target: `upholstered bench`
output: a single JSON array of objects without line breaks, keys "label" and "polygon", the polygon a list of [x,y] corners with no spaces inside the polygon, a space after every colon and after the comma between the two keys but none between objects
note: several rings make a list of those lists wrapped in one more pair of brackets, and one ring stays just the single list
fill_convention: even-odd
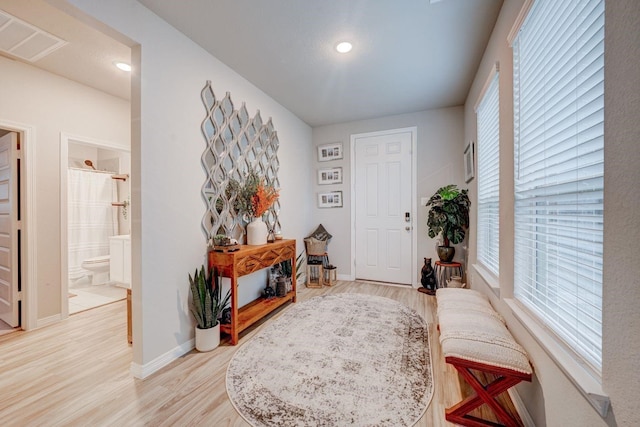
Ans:
[{"label": "upholstered bench", "polygon": [[[493,410],[500,421],[506,426],[516,426],[520,424],[497,402],[496,397],[521,381],[531,381],[532,369],[525,351],[515,340],[506,327],[504,320],[493,308],[485,295],[474,290],[457,288],[441,288],[436,291],[438,324],[441,346],[446,362],[452,365],[473,389],[475,393],[452,407],[445,410],[446,419],[451,422],[467,426],[500,425],[495,423],[472,416],[468,413],[485,403]],[[490,374],[496,379],[487,384],[482,384],[474,374],[474,370]]]}]

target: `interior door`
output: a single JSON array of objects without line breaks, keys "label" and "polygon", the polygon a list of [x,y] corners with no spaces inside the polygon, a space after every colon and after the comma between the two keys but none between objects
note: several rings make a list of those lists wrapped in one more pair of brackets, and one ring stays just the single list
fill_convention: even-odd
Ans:
[{"label": "interior door", "polygon": [[396,133],[355,136],[354,140],[355,166],[355,271],[357,279],[361,279],[404,284],[411,284],[412,250],[411,186],[411,160],[412,132],[408,130],[400,130]]},{"label": "interior door", "polygon": [[17,192],[17,181],[16,177],[17,167],[14,167],[17,156],[18,146],[18,136],[14,131],[0,137],[0,318],[6,323],[13,327],[19,326],[19,296],[17,244],[18,233],[17,214],[18,205],[16,196]]}]

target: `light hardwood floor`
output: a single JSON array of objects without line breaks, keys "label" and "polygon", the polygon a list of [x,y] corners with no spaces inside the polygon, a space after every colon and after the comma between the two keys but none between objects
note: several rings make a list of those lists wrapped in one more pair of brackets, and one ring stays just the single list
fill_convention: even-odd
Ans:
[{"label": "light hardwood floor", "polygon": [[[0,424],[7,426],[248,426],[237,413],[227,396],[225,385],[226,368],[237,348],[224,343],[214,351],[207,353],[190,352],[144,380],[133,379],[129,371],[132,355],[126,336],[126,302],[121,301],[75,315],[63,322],[30,332],[16,332],[0,338]],[[455,370],[444,363],[439,344],[435,321],[435,298],[409,288],[368,283],[339,281],[335,287],[319,289],[299,289],[298,302],[325,293],[361,293],[382,296],[399,301],[422,315],[429,325],[435,391],[431,404],[416,426],[450,426],[444,419],[444,409],[459,401],[466,388],[461,389]],[[239,345],[251,338],[260,328],[263,321],[242,334]],[[270,317],[278,316],[281,310]]]}]

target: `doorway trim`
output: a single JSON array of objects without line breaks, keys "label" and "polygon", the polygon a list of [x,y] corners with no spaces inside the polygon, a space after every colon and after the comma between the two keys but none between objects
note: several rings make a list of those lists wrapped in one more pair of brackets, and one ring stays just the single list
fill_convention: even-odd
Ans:
[{"label": "doorway trim", "polygon": [[356,171],[355,146],[357,138],[363,138],[381,136],[405,132],[410,132],[412,140],[411,145],[411,216],[413,219],[411,230],[411,249],[412,253],[411,266],[412,272],[411,287],[418,287],[417,264],[417,238],[416,231],[418,227],[416,223],[417,201],[416,183],[417,177],[417,126],[410,127],[391,129],[380,131],[352,134],[350,137],[350,176],[351,184],[350,195],[351,203],[350,210],[351,236],[350,262],[351,272],[349,280],[354,281],[356,277],[355,263],[356,255],[355,217],[356,203],[355,193],[356,189],[356,181],[355,183]]},{"label": "doorway trim", "polygon": [[105,149],[121,151],[131,153],[131,147],[115,142],[61,132],[60,135],[60,215],[61,265],[61,297],[60,302],[61,308],[60,315],[61,319],[65,319],[69,317],[69,304],[68,299],[69,285],[68,246],[68,202],[67,179],[69,142],[73,142],[88,146]]},{"label": "doorway trim", "polygon": [[31,224],[35,224],[36,201],[35,194],[35,180],[36,176],[35,159],[36,148],[35,141],[35,127],[26,124],[8,121],[0,119],[0,127],[20,134],[21,154],[22,159],[20,177],[22,184],[23,195],[21,194],[23,213],[21,223],[22,245],[21,252],[22,264],[21,271],[22,279],[20,324],[23,330],[27,331],[38,327],[37,308],[37,244],[36,233],[31,231]]}]

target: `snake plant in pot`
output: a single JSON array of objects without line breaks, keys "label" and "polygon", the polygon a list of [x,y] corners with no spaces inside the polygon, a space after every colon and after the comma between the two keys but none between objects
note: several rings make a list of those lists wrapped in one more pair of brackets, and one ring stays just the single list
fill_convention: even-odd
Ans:
[{"label": "snake plant in pot", "polygon": [[207,274],[203,265],[200,270],[196,269],[193,277],[189,274],[190,287],[192,299],[190,303],[190,310],[194,317],[197,323],[195,331],[195,341],[196,349],[200,351],[209,351],[214,349],[220,344],[220,325],[219,318],[222,312],[229,302],[230,298],[230,289],[223,298],[221,278],[216,275],[214,270],[213,274]]},{"label": "snake plant in pot", "polygon": [[429,237],[434,238],[440,235],[442,236],[443,244],[439,246],[437,252],[441,261],[446,262],[451,262],[455,253],[455,248],[449,244],[456,244],[460,243],[464,240],[469,221],[469,213],[470,201],[467,194],[468,190],[459,190],[456,185],[448,185],[438,189],[436,193],[430,198],[426,205],[430,208],[427,221]]}]

